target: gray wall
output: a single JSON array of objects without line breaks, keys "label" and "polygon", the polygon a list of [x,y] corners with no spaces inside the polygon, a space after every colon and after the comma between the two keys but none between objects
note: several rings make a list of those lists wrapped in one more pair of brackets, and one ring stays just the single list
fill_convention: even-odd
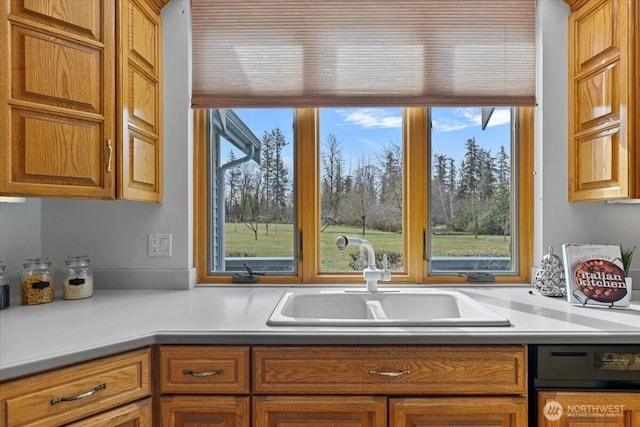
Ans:
[{"label": "gray wall", "polygon": [[[22,205],[0,205],[0,258],[11,261],[11,269],[19,269],[18,261],[39,251],[60,266],[67,255],[88,254],[95,268],[103,274],[103,284],[121,287],[148,286],[164,288],[184,288],[193,283],[192,192],[192,116],[189,108],[190,92],[190,52],[189,0],[171,0],[162,13],[164,24],[164,88],[165,182],[164,203],[159,205],[122,201],[85,201],[42,199],[41,208],[37,199]],[[536,118],[535,261],[537,265],[549,246],[559,249],[563,242],[586,242],[619,243],[626,246],[638,245],[638,252],[633,265],[636,287],[640,285],[640,205],[613,205],[600,202],[567,203],[567,25],[568,7],[561,0],[540,0],[538,4],[539,78]],[[169,258],[152,258],[147,255],[147,235],[152,232],[173,233],[173,256]]]},{"label": "gray wall", "polygon": [[12,284],[11,295],[17,295],[17,276],[22,268],[22,264],[26,258],[42,257],[41,238],[41,199],[26,199],[25,203],[16,204],[12,203],[0,203],[0,259],[6,266],[6,272],[10,275]]}]

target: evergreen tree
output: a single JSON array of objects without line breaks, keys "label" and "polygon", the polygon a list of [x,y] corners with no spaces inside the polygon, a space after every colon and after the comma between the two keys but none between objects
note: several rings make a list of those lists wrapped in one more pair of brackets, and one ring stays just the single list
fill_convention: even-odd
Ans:
[{"label": "evergreen tree", "polygon": [[273,183],[273,188],[272,192],[273,196],[272,219],[283,222],[287,213],[287,202],[289,190],[289,173],[284,163],[282,152],[287,143],[283,133],[278,126],[270,132],[273,140],[275,154],[274,158]]},{"label": "evergreen tree", "polygon": [[[226,204],[226,218],[228,219],[233,218],[234,222],[236,221],[239,213],[240,199],[240,190],[242,173],[238,166],[228,168],[226,179],[227,191]],[[235,161],[236,157],[233,150],[230,150],[227,162],[228,163]]]}]

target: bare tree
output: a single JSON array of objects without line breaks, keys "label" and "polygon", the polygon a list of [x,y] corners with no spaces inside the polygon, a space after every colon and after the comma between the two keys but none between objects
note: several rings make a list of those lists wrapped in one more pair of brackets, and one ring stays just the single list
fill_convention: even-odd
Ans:
[{"label": "bare tree", "polygon": [[246,163],[242,165],[242,175],[240,192],[241,196],[240,212],[240,216],[246,227],[252,230],[254,234],[254,239],[258,241],[258,230],[261,218],[261,198],[262,176],[259,170],[251,164]]},{"label": "bare tree", "polygon": [[369,159],[359,159],[359,165],[356,171],[355,178],[354,188],[353,192],[356,210],[359,214],[360,226],[362,230],[364,236],[366,232],[368,215],[377,202],[377,197],[379,189],[378,182],[378,170],[376,166],[370,163]]},{"label": "bare tree", "polygon": [[334,134],[329,134],[325,142],[321,159],[321,219],[324,224],[321,230],[322,231],[327,227],[339,221],[338,216],[338,208],[343,197],[344,178],[342,175],[344,161],[341,154],[340,143]]},{"label": "bare tree", "polygon": [[[242,175],[240,168],[236,166],[237,167],[231,167],[227,172],[227,177],[225,181],[226,185],[226,204],[225,202],[226,210],[226,215],[227,221],[232,218],[235,224],[237,223],[240,207],[240,190]],[[237,159],[233,151],[230,150],[227,163],[231,163]]]}]

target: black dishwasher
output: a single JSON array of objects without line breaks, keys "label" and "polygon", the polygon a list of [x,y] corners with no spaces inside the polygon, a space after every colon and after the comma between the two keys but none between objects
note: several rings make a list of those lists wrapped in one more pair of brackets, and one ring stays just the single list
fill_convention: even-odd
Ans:
[{"label": "black dishwasher", "polygon": [[624,418],[624,412],[633,411],[634,416],[640,416],[640,344],[622,345],[544,345],[530,346],[530,378],[533,378],[530,389],[530,426],[546,425],[543,421],[557,421],[565,417],[563,425],[574,423],[592,426],[616,425],[617,420]]}]

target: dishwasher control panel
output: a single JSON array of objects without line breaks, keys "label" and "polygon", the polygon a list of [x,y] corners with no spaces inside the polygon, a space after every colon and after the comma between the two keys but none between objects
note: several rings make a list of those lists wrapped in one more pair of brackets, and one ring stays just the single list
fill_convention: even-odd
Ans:
[{"label": "dishwasher control panel", "polygon": [[534,387],[539,388],[552,388],[625,389],[636,388],[640,386],[640,345],[541,345],[536,347],[535,360]]}]

